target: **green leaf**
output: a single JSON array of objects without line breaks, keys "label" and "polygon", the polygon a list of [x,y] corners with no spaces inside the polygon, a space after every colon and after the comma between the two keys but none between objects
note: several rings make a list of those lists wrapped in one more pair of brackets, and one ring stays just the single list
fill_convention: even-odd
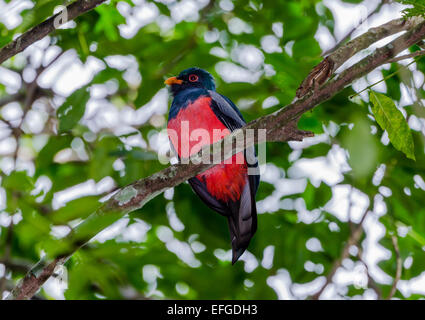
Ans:
[{"label": "green leaf", "polygon": [[405,9],[404,8],[402,12],[405,17],[420,16],[425,16],[425,1],[423,0],[396,0],[402,4],[407,5],[413,6]]},{"label": "green leaf", "polygon": [[57,210],[52,216],[52,221],[57,224],[66,223],[72,220],[79,218],[85,218],[91,213],[95,211],[100,205],[98,196],[87,196],[70,201],[63,207]]},{"label": "green leaf", "polygon": [[33,189],[34,185],[32,179],[27,175],[25,171],[13,171],[9,176],[5,176],[2,184],[4,188],[12,190],[17,190],[25,192],[28,192]]},{"label": "green leaf", "polygon": [[342,127],[341,132],[341,142],[343,147],[349,151],[349,164],[353,171],[353,176],[358,181],[370,181],[368,180],[376,170],[379,157],[379,150],[383,149],[382,144],[380,145],[376,135],[370,134],[370,121],[363,116],[356,115],[349,121],[355,125],[351,130],[349,126]]},{"label": "green leaf", "polygon": [[125,23],[125,20],[113,6],[107,6],[103,5],[105,6],[100,6],[95,9],[98,12],[100,16],[96,24],[94,31],[97,35],[103,32],[106,37],[111,41],[117,41],[119,37],[119,33],[117,29],[117,25]]},{"label": "green leaf", "polygon": [[83,116],[85,111],[86,104],[89,99],[90,95],[87,90],[87,86],[84,86],[76,91],[68,97],[62,106],[57,110],[57,114],[59,122],[59,132],[62,133],[70,130],[74,128],[78,123]]},{"label": "green leaf", "polygon": [[312,210],[318,208],[324,207],[329,200],[330,200],[332,196],[332,192],[329,186],[323,183],[321,183],[316,189],[309,181],[307,186],[302,196],[305,202],[307,210]]},{"label": "green leaf", "polygon": [[382,129],[387,131],[390,140],[392,144],[396,149],[402,151],[409,159],[415,160],[414,149],[414,143],[410,129],[403,115],[397,108],[392,100],[383,94],[372,91],[370,91],[370,100],[372,104],[372,111],[378,124],[379,124]]}]

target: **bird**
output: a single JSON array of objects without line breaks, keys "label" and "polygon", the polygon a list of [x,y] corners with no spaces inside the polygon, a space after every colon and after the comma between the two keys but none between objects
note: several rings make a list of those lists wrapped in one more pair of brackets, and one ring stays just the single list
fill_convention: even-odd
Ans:
[{"label": "bird", "polygon": [[[236,105],[227,97],[216,92],[214,77],[209,72],[197,67],[192,67],[184,70],[177,76],[168,78],[164,83],[169,86],[174,97],[169,111],[167,127],[168,135],[172,149],[176,152],[179,159],[186,158],[200,150],[203,145],[210,144],[220,140],[233,131],[244,126],[246,122]],[[202,173],[188,180],[193,190],[208,207],[227,218],[229,228],[232,250],[232,266],[236,263],[248,246],[257,229],[257,211],[255,197],[258,189],[260,177],[258,167],[258,162],[254,146],[242,152],[236,154],[231,158],[215,165]],[[208,133],[207,138],[202,140],[201,133]],[[214,134],[214,130],[222,135]]]}]

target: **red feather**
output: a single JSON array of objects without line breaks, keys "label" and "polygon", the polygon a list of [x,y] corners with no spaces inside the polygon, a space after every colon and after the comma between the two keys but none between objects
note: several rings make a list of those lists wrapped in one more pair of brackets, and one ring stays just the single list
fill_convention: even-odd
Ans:
[{"label": "red feather", "polygon": [[[211,97],[201,97],[178,112],[177,116],[169,121],[168,126],[168,133],[173,146],[181,158],[187,158],[191,155],[198,152],[204,145],[213,143],[220,140],[230,132],[223,123],[219,120],[210,107]],[[208,192],[217,199],[226,202],[230,200],[235,201],[239,199],[244,186],[247,182],[247,166],[242,152],[236,154],[230,159],[207,170],[197,176],[198,180],[205,182]],[[201,129],[208,131],[208,139],[203,138],[198,136],[199,131],[194,130]],[[214,129],[221,129],[221,134],[214,133]]]}]

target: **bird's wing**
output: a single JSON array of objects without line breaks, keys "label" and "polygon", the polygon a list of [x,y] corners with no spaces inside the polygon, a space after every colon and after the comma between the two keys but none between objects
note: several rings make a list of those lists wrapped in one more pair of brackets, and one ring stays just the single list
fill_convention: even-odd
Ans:
[{"label": "bird's wing", "polygon": [[209,95],[211,96],[212,100],[212,109],[220,121],[231,131],[233,131],[244,126],[246,123],[237,107],[233,103],[230,99],[214,91],[209,91]]},{"label": "bird's wing", "polygon": [[[213,106],[213,110],[216,115],[223,124],[231,131],[233,131],[244,126],[246,123],[242,115],[239,110],[232,101],[228,98],[214,91],[208,91],[212,99]],[[252,147],[245,150],[245,157],[253,160],[247,161],[248,167],[258,170],[258,163],[257,161],[255,147]],[[255,175],[250,175],[250,179],[252,179],[252,190],[255,196],[258,188],[260,176],[259,173]]]},{"label": "bird's wing", "polygon": [[[245,125],[245,121],[237,108],[235,106],[234,108],[229,104],[224,96],[222,96],[214,91],[208,91],[208,94],[211,98],[211,108],[214,112],[217,117],[231,132]],[[189,183],[195,192],[204,202],[208,206],[212,209],[225,216],[229,216],[229,209],[227,205],[211,196],[207,189],[205,183],[200,181],[197,177],[195,177],[188,180]]]},{"label": "bird's wing", "polygon": [[194,191],[207,206],[224,216],[228,216],[228,210],[223,202],[222,202],[211,196],[207,189],[206,185],[202,182],[196,177],[192,177],[188,181]]}]

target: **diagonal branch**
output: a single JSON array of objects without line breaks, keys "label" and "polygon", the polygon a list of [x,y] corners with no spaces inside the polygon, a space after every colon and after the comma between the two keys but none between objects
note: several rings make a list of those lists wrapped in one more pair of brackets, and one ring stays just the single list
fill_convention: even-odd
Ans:
[{"label": "diagonal branch", "polygon": [[310,72],[297,90],[296,96],[299,98],[305,95],[316,86],[323,84],[340,66],[357,53],[367,48],[378,41],[387,37],[403,31],[411,29],[422,23],[424,19],[420,17],[414,17],[407,19],[402,18],[393,20],[381,26],[369,29],[367,32],[350,41],[345,45],[337,49],[329,55]]},{"label": "diagonal branch", "polygon": [[419,50],[421,51],[416,51],[412,53],[399,56],[389,60],[388,63],[398,62],[399,61],[407,59],[412,58],[419,56],[425,55],[425,50]]},{"label": "diagonal branch", "polygon": [[[30,299],[53,273],[56,267],[66,262],[69,257],[89,240],[99,232],[128,213],[141,207],[153,198],[167,189],[177,185],[213,166],[212,162],[199,161],[205,153],[209,154],[211,159],[220,159],[223,146],[234,145],[230,151],[226,153],[224,158],[228,159],[233,155],[266,140],[271,141],[285,141],[291,139],[292,130],[282,130],[286,125],[295,129],[293,124],[302,114],[329,99],[356,79],[365,75],[377,67],[385,63],[399,53],[425,37],[425,22],[422,22],[384,47],[378,49],[372,54],[360,61],[314,91],[309,91],[304,97],[281,109],[276,112],[257,119],[240,129],[236,130],[214,145],[206,146],[197,154],[191,158],[196,161],[189,164],[181,164],[173,165],[149,177],[137,181],[125,187],[115,194],[78,226],[66,237],[55,243],[54,248],[48,249],[50,260],[42,261],[25,276],[12,291],[7,299]],[[253,129],[256,134],[261,129],[266,130],[266,135],[260,135],[253,137],[246,132]],[[242,141],[246,143],[233,145],[232,141]]]},{"label": "diagonal branch", "polygon": [[[54,31],[57,26],[55,26],[55,21],[59,21],[62,13],[59,12],[26,32],[2,48],[0,50],[0,64],[22,51],[32,44],[39,40],[40,40],[50,33]],[[66,7],[67,17],[67,21],[60,21],[62,24],[72,20],[84,13],[91,10],[107,0],[77,0]]]},{"label": "diagonal branch", "polygon": [[1,107],[11,102],[18,101],[24,98],[25,97],[24,93],[20,92],[17,93],[12,95],[6,96],[4,98],[0,98],[0,107]]}]

